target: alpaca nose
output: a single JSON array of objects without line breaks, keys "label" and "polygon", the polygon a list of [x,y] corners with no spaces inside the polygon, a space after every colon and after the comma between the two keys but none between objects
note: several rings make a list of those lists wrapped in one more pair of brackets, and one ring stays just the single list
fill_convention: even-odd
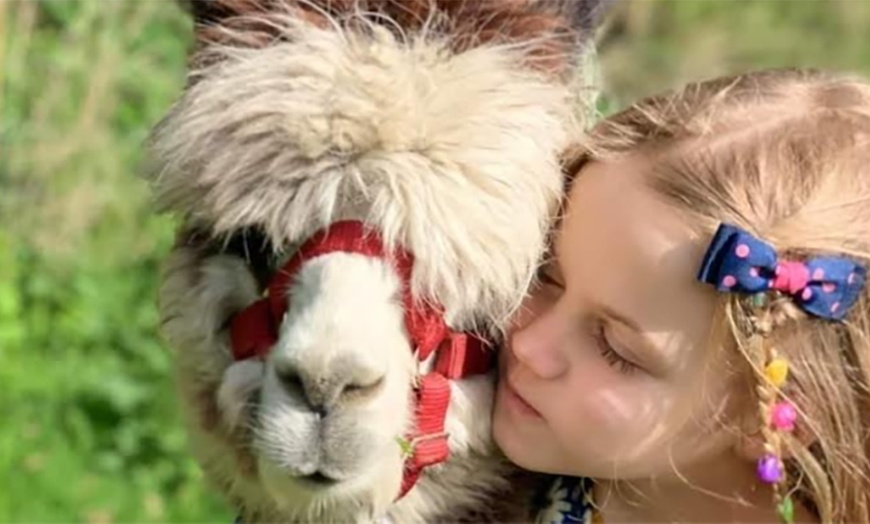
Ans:
[{"label": "alpaca nose", "polygon": [[324,416],[338,405],[346,402],[364,401],[373,397],[382,386],[384,381],[384,375],[364,366],[356,365],[350,361],[336,360],[325,366],[307,366],[299,362],[289,362],[276,368],[276,374],[282,385],[289,394],[302,398],[315,413]]}]

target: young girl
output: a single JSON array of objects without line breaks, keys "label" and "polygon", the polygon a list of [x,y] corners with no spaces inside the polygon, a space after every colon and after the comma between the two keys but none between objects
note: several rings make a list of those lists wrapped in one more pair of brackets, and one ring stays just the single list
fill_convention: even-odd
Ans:
[{"label": "young girl", "polygon": [[648,99],[598,125],[584,146],[554,246],[554,260],[542,269],[541,284],[531,295],[501,356],[501,377],[494,414],[494,435],[506,455],[521,467],[555,475],[540,505],[539,522],[870,522],[870,297],[865,282],[870,253],[870,85],[859,80],[805,71],[768,71],[691,85],[678,93]]}]

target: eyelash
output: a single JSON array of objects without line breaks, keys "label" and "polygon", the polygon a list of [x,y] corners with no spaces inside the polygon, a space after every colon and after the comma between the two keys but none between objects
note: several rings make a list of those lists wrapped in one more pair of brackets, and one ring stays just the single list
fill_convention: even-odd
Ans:
[{"label": "eyelash", "polygon": [[635,365],[622,357],[609,343],[606,336],[604,323],[598,322],[594,331],[594,336],[597,347],[602,356],[610,366],[625,374],[630,374],[638,368]]},{"label": "eyelash", "polygon": [[[602,356],[610,366],[625,374],[629,374],[633,372],[637,369],[636,365],[622,357],[610,344],[607,339],[605,331],[605,323],[600,321],[596,323],[593,335],[597,347]],[[538,268],[537,277],[540,283],[561,288],[562,284],[548,274],[548,265],[543,265]]]},{"label": "eyelash", "polygon": [[549,273],[549,267],[546,265],[541,265],[538,269],[537,273],[537,277],[540,283],[547,285],[550,285],[558,287],[562,287],[562,284],[552,277]]}]

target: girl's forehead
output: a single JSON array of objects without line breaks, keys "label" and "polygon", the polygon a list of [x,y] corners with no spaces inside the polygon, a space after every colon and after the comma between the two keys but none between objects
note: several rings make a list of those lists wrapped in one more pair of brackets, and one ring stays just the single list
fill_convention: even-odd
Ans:
[{"label": "girl's forehead", "polygon": [[575,181],[568,198],[568,204],[555,247],[561,271],[570,288],[583,295],[577,299],[606,306],[634,320],[648,333],[660,336],[702,337],[709,329],[715,304],[715,294],[695,279],[708,239],[699,236],[692,224],[656,194],[646,182],[647,165],[642,155],[613,161],[589,163]]},{"label": "girl's forehead", "polygon": [[694,277],[702,258],[705,239],[700,238],[692,224],[682,215],[657,195],[648,182],[648,164],[644,162],[644,155],[639,155],[609,162],[595,162],[588,165],[577,179],[568,196],[568,204],[556,246],[557,255],[603,258],[619,263],[623,257],[625,263],[646,271],[655,271],[657,280],[694,283]]}]

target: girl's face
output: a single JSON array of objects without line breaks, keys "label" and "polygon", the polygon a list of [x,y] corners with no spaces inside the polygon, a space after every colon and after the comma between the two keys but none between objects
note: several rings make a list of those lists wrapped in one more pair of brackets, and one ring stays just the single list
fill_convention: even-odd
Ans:
[{"label": "girl's face", "polygon": [[[523,468],[537,471],[620,479],[661,478],[677,475],[696,479],[734,467],[739,433],[737,412],[743,412],[737,370],[708,341],[714,310],[715,291],[694,280],[709,239],[698,237],[683,219],[644,185],[644,156],[588,164],[572,186],[565,216],[555,239],[555,261],[543,268],[542,284],[532,292],[515,322],[506,347],[500,354],[500,379],[494,410],[494,437],[508,457]],[[739,459],[740,467],[751,467],[751,462]]]}]

